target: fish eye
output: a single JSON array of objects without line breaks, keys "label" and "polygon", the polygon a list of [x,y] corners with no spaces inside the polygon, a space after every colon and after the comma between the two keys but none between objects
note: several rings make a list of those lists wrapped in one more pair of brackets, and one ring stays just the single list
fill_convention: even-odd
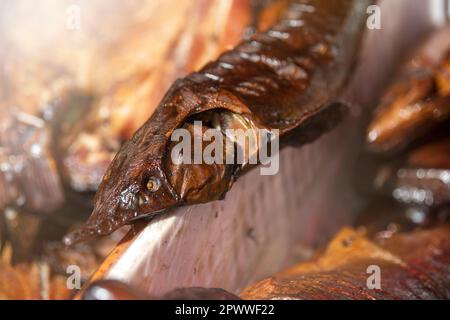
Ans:
[{"label": "fish eye", "polygon": [[138,196],[138,205],[141,207],[147,204],[148,202],[148,198],[146,194],[144,193],[139,193]]},{"label": "fish eye", "polygon": [[152,192],[156,192],[160,187],[160,180],[157,178],[153,176],[147,180],[146,187],[148,191]]}]

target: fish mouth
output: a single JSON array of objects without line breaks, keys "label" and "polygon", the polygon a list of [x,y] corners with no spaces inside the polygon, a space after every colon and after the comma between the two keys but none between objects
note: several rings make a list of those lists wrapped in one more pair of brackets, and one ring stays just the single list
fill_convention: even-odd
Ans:
[{"label": "fish mouth", "polygon": [[[125,171],[128,175],[112,178],[109,171],[105,174],[104,179],[97,191],[94,203],[94,210],[84,226],[66,235],[62,240],[65,245],[69,246],[99,237],[108,235],[123,226],[144,218],[153,216],[175,206],[179,205],[180,199],[177,193],[170,184],[161,168],[160,159],[155,159],[149,166],[151,170],[148,170],[144,178],[136,177],[136,173]],[[154,192],[143,190],[143,184],[151,177],[157,177],[160,185]],[[119,156],[117,162],[119,166],[110,168],[109,170],[122,169],[124,165]],[[130,181],[131,179],[132,183],[125,184],[124,181]]]},{"label": "fish mouth", "polygon": [[[116,230],[125,225],[129,223],[134,219],[136,219],[140,216],[134,212],[122,213],[114,217],[101,217],[101,215],[94,211],[94,212],[90,219],[81,227],[69,233],[63,237],[62,242],[67,246],[72,246],[78,243],[87,241],[92,240],[98,237],[106,236],[112,233]],[[114,218],[119,217],[121,218]]]},{"label": "fish mouth", "polygon": [[62,240],[65,246],[72,246],[79,243],[96,239],[96,238],[109,235],[118,229],[126,225],[140,220],[152,218],[169,210],[166,208],[161,208],[163,209],[156,210],[146,213],[140,213],[133,211],[118,214],[119,219],[115,218],[107,217],[98,218],[99,214],[95,213],[93,215],[83,226],[65,235]]}]

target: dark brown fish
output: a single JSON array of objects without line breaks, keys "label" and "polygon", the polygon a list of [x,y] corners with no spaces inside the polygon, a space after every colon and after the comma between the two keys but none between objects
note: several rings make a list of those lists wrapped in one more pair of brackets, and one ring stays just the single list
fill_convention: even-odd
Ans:
[{"label": "dark brown fish", "polygon": [[400,71],[398,76],[389,87],[376,110],[374,119],[368,128],[367,139],[370,150],[381,152],[392,152],[407,147],[411,143],[450,118],[450,104],[449,89],[450,83],[448,74],[449,70],[448,56],[450,52],[450,25],[435,34],[421,47],[414,54],[405,64]]},{"label": "dark brown fish", "polygon": [[376,187],[384,192],[388,192],[398,201],[405,204],[423,207],[439,207],[450,204],[450,139],[448,138],[425,145],[414,150],[407,154],[406,159],[397,165],[384,166],[379,170],[377,180]]},{"label": "dark brown fish", "polygon": [[[64,152],[63,166],[65,173],[64,177],[76,191],[96,191],[105,172],[123,143],[131,138],[152,114],[167,90],[176,79],[202,67],[205,63],[215,58],[227,49],[238,44],[242,36],[268,27],[275,20],[289,0],[232,0],[220,11],[221,1],[217,0],[183,2],[181,10],[179,2],[163,3],[163,7],[172,6],[178,15],[150,17],[144,26],[125,34],[117,47],[112,48],[108,55],[113,54],[111,58],[113,66],[108,69],[107,78],[123,68],[124,61],[145,57],[146,63],[134,73],[115,83],[95,104],[90,111],[72,132],[64,138],[61,148]],[[179,20],[185,18],[178,12],[184,9],[188,11],[190,16],[197,17],[181,24]],[[174,28],[169,35],[154,30],[163,29],[169,22]],[[122,51],[132,51],[133,55],[129,54],[124,57]],[[154,40],[158,42],[158,47],[153,45]],[[137,49],[140,55],[134,54]]]},{"label": "dark brown fish", "polygon": [[[112,49],[108,47],[107,56],[114,54],[101,67],[109,71],[102,78],[110,78],[115,77],[116,81],[92,107],[90,111],[71,133],[64,140],[60,149],[64,151],[63,165],[65,173],[64,177],[76,191],[96,191],[108,167],[124,142],[130,139],[152,114],[167,90],[176,79],[202,67],[205,63],[215,58],[226,49],[236,45],[249,27],[253,24],[268,23],[272,18],[262,14],[268,11],[272,13],[280,10],[269,10],[266,6],[274,1],[231,0],[224,9],[219,0],[200,1],[176,1],[159,3],[164,13],[153,12],[146,20],[145,25],[126,32]],[[126,76],[122,79],[123,65],[131,63],[133,73],[126,72]],[[185,11],[193,18],[186,20],[180,12]],[[167,32],[157,32],[168,25],[172,25]],[[177,10],[177,14],[173,15],[172,10]]]},{"label": "dark brown fish", "polygon": [[95,208],[85,227],[66,237],[64,243],[69,244],[98,235],[104,235],[138,218],[149,216],[166,209],[182,205],[210,201],[222,198],[234,182],[242,168],[236,164],[217,166],[213,168],[201,168],[196,165],[190,165],[179,171],[190,176],[202,177],[200,181],[195,178],[186,179],[181,190],[171,183],[181,180],[171,172],[169,141],[173,132],[195,120],[202,120],[213,112],[219,120],[218,125],[210,124],[221,132],[237,123],[248,129],[279,130],[280,137],[297,136],[297,142],[306,143],[313,140],[337,124],[347,112],[347,106],[334,103],[347,81],[355,63],[357,50],[365,24],[367,7],[373,1],[340,0],[292,1],[280,20],[267,31],[257,33],[200,70],[174,83],[153,115],[122,148],[107,171],[96,195]]},{"label": "dark brown fish", "polygon": [[3,113],[4,117],[0,129],[0,187],[3,191],[0,195],[0,210],[10,206],[26,207],[30,211],[49,214],[61,207],[64,202],[64,193],[51,148],[51,130],[44,120],[16,109],[16,113],[9,112]]},{"label": "dark brown fish", "polygon": [[[450,291],[450,231],[449,226],[445,226],[431,229],[395,235],[386,240],[375,242],[368,239],[351,229],[345,229],[338,234],[321,256],[314,260],[300,264],[275,276],[261,281],[245,289],[241,295],[243,299],[257,300],[274,299],[327,300],[331,299],[344,300],[374,300],[378,299],[387,300],[409,300],[450,299]],[[380,287],[376,286],[375,278],[371,278],[377,271],[377,267],[380,274]]]}]

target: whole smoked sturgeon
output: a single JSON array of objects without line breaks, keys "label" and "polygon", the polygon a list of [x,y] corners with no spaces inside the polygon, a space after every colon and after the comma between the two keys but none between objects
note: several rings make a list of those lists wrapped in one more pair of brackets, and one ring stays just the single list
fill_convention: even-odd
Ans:
[{"label": "whole smoked sturgeon", "polygon": [[[171,159],[171,135],[177,128],[183,128],[196,134],[192,124],[195,120],[203,120],[203,130],[212,127],[223,133],[228,128],[257,131],[262,130],[278,130],[279,137],[285,142],[288,137],[298,145],[310,142],[335,126],[344,117],[348,110],[346,105],[335,100],[347,82],[355,64],[357,52],[367,18],[366,9],[374,1],[364,0],[291,0],[279,21],[267,30],[255,34],[201,69],[174,83],[152,116],[119,151],[106,173],[96,195],[94,211],[84,227],[66,236],[63,241],[68,245],[97,236],[109,234],[118,228],[137,219],[150,216],[172,207],[222,199],[247,164],[175,164]],[[224,140],[229,139],[222,133]]]}]

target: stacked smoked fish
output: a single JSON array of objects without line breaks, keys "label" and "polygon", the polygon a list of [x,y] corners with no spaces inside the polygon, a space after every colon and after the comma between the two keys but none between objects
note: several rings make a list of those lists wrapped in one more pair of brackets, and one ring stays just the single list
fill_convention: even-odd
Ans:
[{"label": "stacked smoked fish", "polygon": [[[409,59],[383,97],[368,130],[367,138],[370,151],[377,154],[383,163],[376,176],[374,186],[379,195],[377,200],[390,197],[395,204],[383,204],[369,210],[378,215],[376,223],[357,229],[343,229],[324,251],[311,261],[296,266],[245,289],[241,296],[245,299],[450,299],[450,229],[447,223],[450,201],[450,25],[435,34]],[[374,226],[385,228],[386,214],[392,222],[404,221],[408,227],[391,223],[387,229],[374,230]],[[371,283],[374,270],[380,271],[380,283],[377,287]],[[398,234],[398,230],[405,230],[415,224],[415,230]],[[428,228],[419,228],[426,223]]]},{"label": "stacked smoked fish", "polygon": [[375,118],[369,128],[367,137],[370,149],[388,159],[388,163],[381,168],[375,180],[375,187],[390,194],[398,201],[407,205],[422,208],[435,210],[444,208],[450,204],[450,74],[450,27],[447,27],[430,39],[403,67],[398,76],[385,95],[380,105],[376,111]]},{"label": "stacked smoked fish", "polygon": [[[0,261],[0,297],[17,299],[62,298],[68,295],[64,281],[57,281],[58,287],[38,279],[58,279],[53,274],[60,274],[66,278],[66,266],[74,264],[81,267],[83,280],[87,279],[121,236],[117,234],[89,245],[79,245],[73,248],[65,248],[60,241],[64,234],[83,220],[92,211],[91,198],[109,164],[120,147],[151,114],[166,90],[175,79],[203,65],[243,37],[272,23],[278,16],[287,1],[214,0],[210,1],[179,0],[175,1],[138,0],[127,4],[121,1],[94,1],[82,0],[77,3],[84,10],[81,30],[61,27],[72,2],[65,0],[57,2],[47,0],[34,4],[22,0],[16,1],[5,0],[1,5],[0,20],[1,51],[0,94],[0,246],[3,250]],[[108,18],[108,23],[98,17],[98,11]],[[21,270],[34,270],[26,276]],[[48,18],[45,24],[40,20],[44,15]],[[23,280],[11,282],[14,277]]]},{"label": "stacked smoked fish", "polygon": [[[272,299],[285,300],[300,299],[304,300],[327,299],[356,299],[360,300],[387,299],[450,299],[450,282],[448,277],[450,270],[450,229],[448,226],[413,232],[409,234],[399,234],[381,242],[373,242],[352,229],[345,229],[340,232],[321,255],[311,261],[303,263],[249,287],[240,295],[244,299]],[[376,284],[378,274],[380,282]]]},{"label": "stacked smoked fish", "polygon": [[[95,191],[106,169],[123,142],[129,139],[151,114],[167,89],[175,79],[201,66],[258,29],[265,29],[277,21],[289,2],[285,0],[218,0],[136,1],[127,9],[118,1],[113,23],[116,29],[126,31],[110,33],[112,23],[105,23],[93,13],[114,7],[109,0],[98,0],[94,6],[87,0],[79,0],[85,16],[82,28],[87,34],[72,33],[70,45],[64,46],[67,32],[51,40],[47,50],[20,33],[31,26],[12,28],[10,34],[0,26],[2,67],[0,77],[0,246],[3,250],[0,259],[0,298],[22,299],[63,298],[68,296],[65,279],[66,265],[79,264],[86,279],[106,254],[115,238],[96,241],[94,245],[80,245],[72,249],[64,248],[59,241],[62,235],[87,216],[91,209],[89,192]],[[324,255],[315,261],[295,268],[247,289],[242,297],[250,298],[448,298],[449,234],[447,226],[393,238],[377,245],[352,230],[344,230],[330,246]],[[372,148],[385,152],[403,150],[421,140],[428,141],[428,132],[444,137],[442,141],[429,143],[410,153],[399,169],[396,160],[382,179],[377,179],[380,190],[388,190],[400,201],[430,208],[442,208],[449,198],[449,140],[445,133],[445,121],[449,115],[450,59],[448,47],[437,56],[416,58],[406,66],[401,78],[387,95],[369,134]],[[4,0],[0,6],[0,18],[8,22],[8,13],[23,10],[36,16],[36,9],[25,0]],[[368,264],[380,265],[383,273],[382,287],[390,290],[370,292],[365,289]],[[61,7],[52,10],[60,14],[72,1],[46,1],[38,5],[51,12],[50,3]],[[123,16],[129,17],[132,23],[123,23]]]}]

